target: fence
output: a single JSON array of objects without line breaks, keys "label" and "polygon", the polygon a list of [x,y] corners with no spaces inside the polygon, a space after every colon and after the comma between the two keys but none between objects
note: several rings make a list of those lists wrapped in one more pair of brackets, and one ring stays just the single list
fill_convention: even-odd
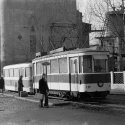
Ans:
[{"label": "fence", "polygon": [[111,94],[112,92],[119,93],[124,93],[125,95],[125,71],[121,72],[111,72]]}]

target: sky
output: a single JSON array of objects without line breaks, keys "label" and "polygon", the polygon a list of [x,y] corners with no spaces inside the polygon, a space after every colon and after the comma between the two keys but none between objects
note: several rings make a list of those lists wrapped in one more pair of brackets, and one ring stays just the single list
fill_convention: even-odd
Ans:
[{"label": "sky", "polygon": [[77,6],[79,10],[83,13],[85,13],[85,9],[87,5],[88,0],[77,0]]},{"label": "sky", "polygon": [[[95,11],[97,15],[102,14],[102,17],[106,16],[105,15],[106,10],[112,11],[112,6],[115,6],[117,11],[117,9],[120,9],[120,5],[122,5],[122,0],[77,0],[77,8],[81,13],[82,11],[83,18],[83,22],[90,23],[94,25],[97,24],[97,20],[99,24],[100,23],[99,25],[96,25],[100,27],[100,26],[104,24],[102,23],[101,22],[100,18],[97,18],[99,17],[94,15],[94,12]],[[112,4],[112,5],[106,3],[106,1],[110,1],[108,2]],[[92,7],[94,8],[95,7],[94,11],[93,10],[92,8],[90,10],[90,7]],[[125,5],[125,0],[124,1],[124,7]],[[96,10],[98,9],[99,11]],[[100,5],[100,9],[99,7]],[[108,5],[110,6],[107,6]]]},{"label": "sky", "polygon": [[[90,2],[90,0],[77,0],[77,5],[80,11],[84,13],[87,6],[87,3],[89,3]],[[117,5],[121,4],[122,3],[122,0],[108,0],[111,1],[112,4],[114,4],[117,7]],[[93,3],[99,0],[91,0],[92,3]],[[124,4],[125,4],[125,0],[124,0]],[[125,5],[124,6],[125,6]]]}]

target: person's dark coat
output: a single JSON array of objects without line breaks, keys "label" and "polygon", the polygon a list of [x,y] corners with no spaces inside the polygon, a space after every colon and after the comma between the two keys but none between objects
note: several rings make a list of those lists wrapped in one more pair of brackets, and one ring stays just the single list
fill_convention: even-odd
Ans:
[{"label": "person's dark coat", "polygon": [[43,78],[39,80],[39,90],[41,94],[46,94],[49,90],[47,82],[44,78]]},{"label": "person's dark coat", "polygon": [[23,82],[21,77],[18,81],[18,91],[23,91]]},{"label": "person's dark coat", "polygon": [[4,89],[4,80],[2,76],[0,79],[0,89]]}]

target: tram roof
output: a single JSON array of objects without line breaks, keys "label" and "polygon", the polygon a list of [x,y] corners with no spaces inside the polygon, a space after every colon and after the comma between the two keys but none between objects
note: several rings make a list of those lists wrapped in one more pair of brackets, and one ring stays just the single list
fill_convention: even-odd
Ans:
[{"label": "tram roof", "polygon": [[8,65],[4,66],[3,69],[14,68],[18,68],[21,67],[19,68],[24,67],[28,67],[32,66],[32,63],[18,63],[20,64],[16,64]]},{"label": "tram roof", "polygon": [[46,55],[40,57],[36,57],[36,58],[32,60],[42,59],[40,58],[46,58],[58,56],[65,55],[76,54],[81,53],[85,53],[85,55],[89,55],[98,54],[96,53],[101,54],[109,54],[109,52],[107,51],[103,51],[99,50],[101,51],[97,50],[94,50],[90,48],[83,48],[81,49],[77,49],[66,51],[58,52],[54,53],[50,53]]}]

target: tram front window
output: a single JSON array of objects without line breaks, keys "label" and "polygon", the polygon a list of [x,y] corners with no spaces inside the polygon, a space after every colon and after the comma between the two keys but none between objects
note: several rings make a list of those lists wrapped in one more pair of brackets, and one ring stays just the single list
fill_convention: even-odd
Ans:
[{"label": "tram front window", "polygon": [[106,60],[104,59],[95,59],[94,62],[94,72],[106,72]]},{"label": "tram front window", "polygon": [[[92,56],[91,55],[85,55],[85,56],[83,56],[83,58],[82,57],[80,58],[80,69],[83,69],[83,71],[84,73],[91,73],[92,72]],[[82,64],[83,63],[83,65]],[[82,67],[83,66],[83,67]]]},{"label": "tram front window", "polygon": [[84,57],[80,56],[79,61],[80,68],[79,72],[82,73],[83,72],[84,73],[99,72],[106,72],[107,70],[106,66],[107,68],[107,59],[108,59],[106,55],[92,55],[94,56],[90,55],[85,55],[83,56]]}]

